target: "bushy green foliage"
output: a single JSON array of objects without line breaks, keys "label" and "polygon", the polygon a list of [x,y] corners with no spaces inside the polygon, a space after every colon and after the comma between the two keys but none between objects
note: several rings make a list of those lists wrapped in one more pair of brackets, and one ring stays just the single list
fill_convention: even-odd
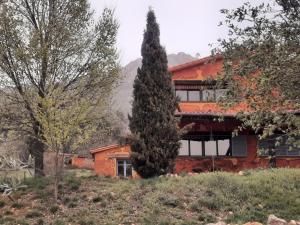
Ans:
[{"label": "bushy green foliage", "polygon": [[[300,106],[300,74],[299,59],[300,53],[299,49],[300,45],[300,5],[299,1],[291,0],[273,0],[266,3],[248,2],[233,10],[223,9],[222,12],[225,16],[223,24],[228,28],[229,37],[220,39],[220,48],[217,52],[222,54],[224,58],[224,69],[222,74],[221,84],[227,83],[228,91],[225,103],[227,107],[242,102],[247,104],[249,108],[246,112],[241,112],[237,117],[244,122],[243,127],[250,127],[261,134],[265,138],[279,131],[283,131],[283,136],[277,139],[278,142],[284,142],[283,137],[289,137],[288,143],[293,147],[300,147],[300,140],[294,138],[300,135],[300,121],[299,116],[292,115],[298,111]],[[242,84],[241,80],[248,80],[247,83]]]},{"label": "bushy green foliage", "polygon": [[130,127],[133,137],[131,146],[132,150],[131,158],[134,168],[142,177],[147,178],[168,173],[173,169],[175,159],[178,154],[178,150],[180,146],[179,141],[179,132],[174,114],[177,106],[177,100],[168,69],[166,52],[160,44],[160,37],[159,25],[157,24],[155,15],[153,10],[149,10],[147,17],[147,26],[144,34],[144,38],[142,46],[142,66],[138,69],[136,78],[134,84],[132,114],[129,118],[130,122]]}]

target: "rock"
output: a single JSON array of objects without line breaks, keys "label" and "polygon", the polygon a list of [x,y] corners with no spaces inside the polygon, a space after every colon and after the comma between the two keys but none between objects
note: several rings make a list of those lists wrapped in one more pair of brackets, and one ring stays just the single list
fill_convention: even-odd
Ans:
[{"label": "rock", "polygon": [[262,223],[256,222],[249,222],[247,223],[243,224],[245,225],[264,225]]},{"label": "rock", "polygon": [[276,215],[270,215],[268,218],[267,225],[287,225],[287,221],[284,220],[275,216]]}]

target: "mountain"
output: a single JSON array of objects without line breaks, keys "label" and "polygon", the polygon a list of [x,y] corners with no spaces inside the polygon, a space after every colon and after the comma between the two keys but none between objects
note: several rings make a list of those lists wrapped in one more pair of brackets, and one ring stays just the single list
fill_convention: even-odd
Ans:
[{"label": "mountain", "polygon": [[[124,114],[126,118],[129,113],[131,113],[131,106],[133,87],[134,80],[137,72],[138,67],[142,66],[141,65],[142,60],[143,59],[139,58],[129,63],[124,67],[122,69],[122,80],[114,95],[115,96],[113,102],[113,109],[118,110]],[[166,57],[168,57],[168,65],[170,66],[174,66],[195,60],[196,58],[192,56],[182,52],[175,54],[170,54]]]}]

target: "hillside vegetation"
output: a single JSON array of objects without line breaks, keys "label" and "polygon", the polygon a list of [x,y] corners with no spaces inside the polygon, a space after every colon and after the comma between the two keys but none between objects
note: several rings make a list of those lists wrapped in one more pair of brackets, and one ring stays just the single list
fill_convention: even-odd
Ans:
[{"label": "hillside vegetation", "polygon": [[204,224],[221,220],[234,224],[242,224],[249,221],[256,221],[266,223],[268,215],[273,214],[287,220],[300,220],[300,169],[277,169],[273,170],[263,170],[247,171],[242,175],[221,172],[217,173],[209,173],[190,176],[183,174],[177,177],[165,177],[143,180],[119,180],[107,178],[95,177],[78,178],[68,175],[59,189],[63,195],[58,205],[51,204],[52,195],[48,179],[30,179],[25,182],[29,187],[12,195],[15,202],[3,198],[0,202],[0,224],[44,224],[63,225],[74,224],[85,225],[108,224],[128,224],[161,225],[174,224],[183,225]]}]

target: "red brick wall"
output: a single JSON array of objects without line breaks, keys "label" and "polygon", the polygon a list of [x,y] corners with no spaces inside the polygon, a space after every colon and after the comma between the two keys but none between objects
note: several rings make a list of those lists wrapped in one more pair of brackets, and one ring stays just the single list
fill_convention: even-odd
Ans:
[{"label": "red brick wall", "polygon": [[[125,145],[127,146],[119,146],[106,150],[95,153],[94,156],[95,160],[94,161],[94,169],[97,175],[116,177],[117,174],[116,161],[119,158],[129,158],[131,150],[129,145]],[[134,178],[138,176],[133,170],[133,176]]]},{"label": "red brick wall", "polygon": [[94,163],[92,159],[81,157],[76,157],[76,156],[72,158],[72,166],[77,167],[75,168],[88,169],[93,169],[94,167]]}]

